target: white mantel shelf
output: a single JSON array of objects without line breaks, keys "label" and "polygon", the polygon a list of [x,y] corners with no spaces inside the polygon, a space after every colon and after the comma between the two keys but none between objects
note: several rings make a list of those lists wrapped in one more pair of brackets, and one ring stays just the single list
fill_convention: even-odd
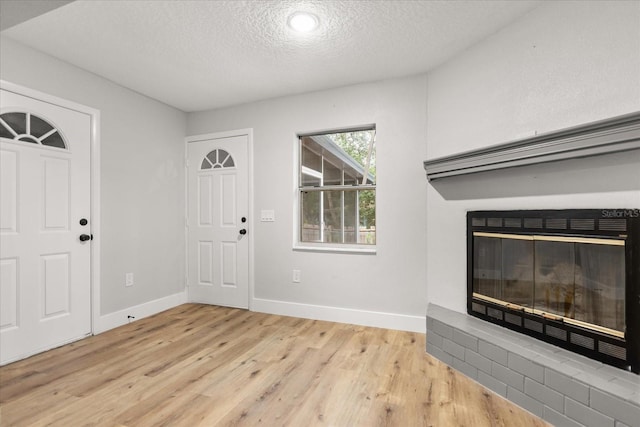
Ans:
[{"label": "white mantel shelf", "polygon": [[602,155],[624,151],[640,149],[640,112],[632,113],[561,130],[538,135],[528,138],[439,158],[423,161],[428,181],[450,177],[500,169],[584,157]]}]

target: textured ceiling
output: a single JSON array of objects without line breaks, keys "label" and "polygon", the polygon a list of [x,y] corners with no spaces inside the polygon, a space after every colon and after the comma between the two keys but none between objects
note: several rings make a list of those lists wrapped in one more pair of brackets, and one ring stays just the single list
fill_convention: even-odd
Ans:
[{"label": "textured ceiling", "polygon": [[[3,31],[3,35],[109,79],[122,85],[185,111],[198,111],[287,95],[425,72],[505,26],[541,3],[537,1],[304,1],[191,1],[181,0],[161,1],[127,0],[113,1],[79,0]],[[286,26],[288,15],[299,10],[312,12],[320,18],[320,28],[310,35],[297,35]]]}]

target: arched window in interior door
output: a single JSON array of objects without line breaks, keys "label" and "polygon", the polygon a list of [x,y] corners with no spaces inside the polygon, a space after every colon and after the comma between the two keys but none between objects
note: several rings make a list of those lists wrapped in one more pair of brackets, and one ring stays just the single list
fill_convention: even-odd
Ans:
[{"label": "arched window in interior door", "polygon": [[209,169],[230,168],[236,167],[233,158],[227,151],[220,149],[215,149],[207,154],[203,160],[201,164],[201,170]]},{"label": "arched window in interior door", "polygon": [[27,112],[8,112],[0,115],[0,137],[6,138],[11,140],[64,149],[67,149],[67,145],[61,133],[56,127],[46,120],[40,117]]}]

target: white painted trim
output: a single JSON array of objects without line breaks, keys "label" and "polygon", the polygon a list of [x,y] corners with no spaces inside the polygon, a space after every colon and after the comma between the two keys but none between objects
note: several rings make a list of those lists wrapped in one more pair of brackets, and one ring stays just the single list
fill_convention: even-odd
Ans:
[{"label": "white painted trim", "polygon": [[137,320],[150,316],[186,303],[187,303],[187,293],[186,289],[184,291],[171,295],[124,309],[102,316],[98,318],[95,326],[94,333],[98,334],[117,327],[130,323],[128,316],[132,316]]},{"label": "white painted trim", "polygon": [[0,365],[1,366],[5,366],[17,361],[19,361],[38,354],[76,342],[86,338],[92,335],[90,332],[89,334],[82,336],[76,337],[57,343],[52,346],[41,347],[27,353],[17,356],[17,357],[4,360]]},{"label": "white painted trim", "polygon": [[203,134],[188,136],[185,139],[185,143],[204,141],[215,139],[220,139],[238,136],[243,136],[245,135],[252,136],[253,132],[253,128],[247,128],[243,129],[219,132]]},{"label": "white painted trim", "polygon": [[183,204],[184,208],[184,250],[184,284],[183,289],[187,294],[187,299],[189,299],[188,293],[189,275],[188,243],[189,219],[188,194],[189,167],[188,158],[188,142],[185,137],[183,148],[184,151],[183,156],[184,178]]},{"label": "white painted trim", "polygon": [[317,252],[340,253],[353,254],[376,255],[377,253],[376,245],[371,245],[371,247],[363,245],[358,246],[345,244],[343,248],[342,245],[329,246],[332,244],[319,244],[315,245],[310,242],[304,242],[304,245],[294,245],[293,249],[294,251],[309,252]]},{"label": "white painted trim", "polygon": [[248,161],[247,181],[248,185],[248,222],[249,232],[247,235],[249,240],[248,269],[248,287],[249,285],[248,306],[249,310],[253,310],[254,290],[254,241],[253,237],[256,221],[254,217],[254,169],[253,146],[253,128],[244,128],[235,130],[203,134],[188,136],[185,139],[184,149],[185,167],[185,227],[184,231],[185,235],[185,290],[188,294],[188,270],[189,266],[188,253],[188,229],[186,226],[188,219],[188,172],[186,162],[188,153],[187,144],[191,142],[207,141],[209,140],[240,136],[246,136],[248,145],[247,149]]},{"label": "white painted trim", "polygon": [[352,324],[422,333],[426,333],[426,316],[414,316],[391,313],[323,306],[275,300],[257,298],[253,300],[252,311],[310,319]]},{"label": "white painted trim", "polygon": [[91,179],[91,233],[94,237],[92,241],[91,273],[92,289],[92,332],[96,334],[96,326],[101,313],[101,223],[101,200],[100,196],[101,180],[100,129],[100,113],[97,109],[94,115],[92,113],[91,122]]},{"label": "white painted trim", "polygon": [[292,199],[293,203],[292,210],[293,214],[292,246],[294,248],[299,245],[301,239],[300,232],[301,223],[300,214],[300,197],[299,184],[300,178],[299,173],[299,165],[301,162],[300,145],[299,136],[295,133],[292,138],[293,145],[292,150],[293,155],[292,164]]},{"label": "white painted trim", "polygon": [[249,297],[248,306],[249,310],[253,310],[253,302],[255,293],[254,290],[255,281],[254,276],[254,241],[253,236],[255,233],[257,221],[255,217],[257,214],[254,208],[254,167],[253,144],[253,129],[245,129],[248,140],[248,162],[249,166],[248,177],[248,198],[249,196],[248,205],[249,216],[248,223],[250,232],[249,247],[249,269],[248,273],[249,287]]},{"label": "white painted trim", "polygon": [[91,189],[90,214],[90,220],[91,232],[94,236],[91,246],[91,330],[95,335],[100,313],[100,297],[101,293],[100,272],[101,249],[100,236],[101,238],[100,195],[100,111],[94,108],[9,82],[4,80],[0,80],[0,88],[12,92],[79,112],[90,116],[91,127],[90,156],[91,161],[90,170]]}]

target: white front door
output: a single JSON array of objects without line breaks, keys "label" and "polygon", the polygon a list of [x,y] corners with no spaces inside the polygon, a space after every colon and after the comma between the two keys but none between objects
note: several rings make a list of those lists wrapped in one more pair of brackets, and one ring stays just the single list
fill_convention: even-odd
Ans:
[{"label": "white front door", "polygon": [[[91,116],[83,113],[2,89],[0,95],[0,364],[4,364],[83,337],[91,333],[91,297],[90,264],[91,260],[90,167]],[[87,236],[85,241],[79,240],[82,234]]]},{"label": "white front door", "polygon": [[248,135],[219,138],[187,142],[188,176],[188,288],[190,301],[233,307],[248,308],[249,295],[248,276],[249,267],[248,186]]}]

